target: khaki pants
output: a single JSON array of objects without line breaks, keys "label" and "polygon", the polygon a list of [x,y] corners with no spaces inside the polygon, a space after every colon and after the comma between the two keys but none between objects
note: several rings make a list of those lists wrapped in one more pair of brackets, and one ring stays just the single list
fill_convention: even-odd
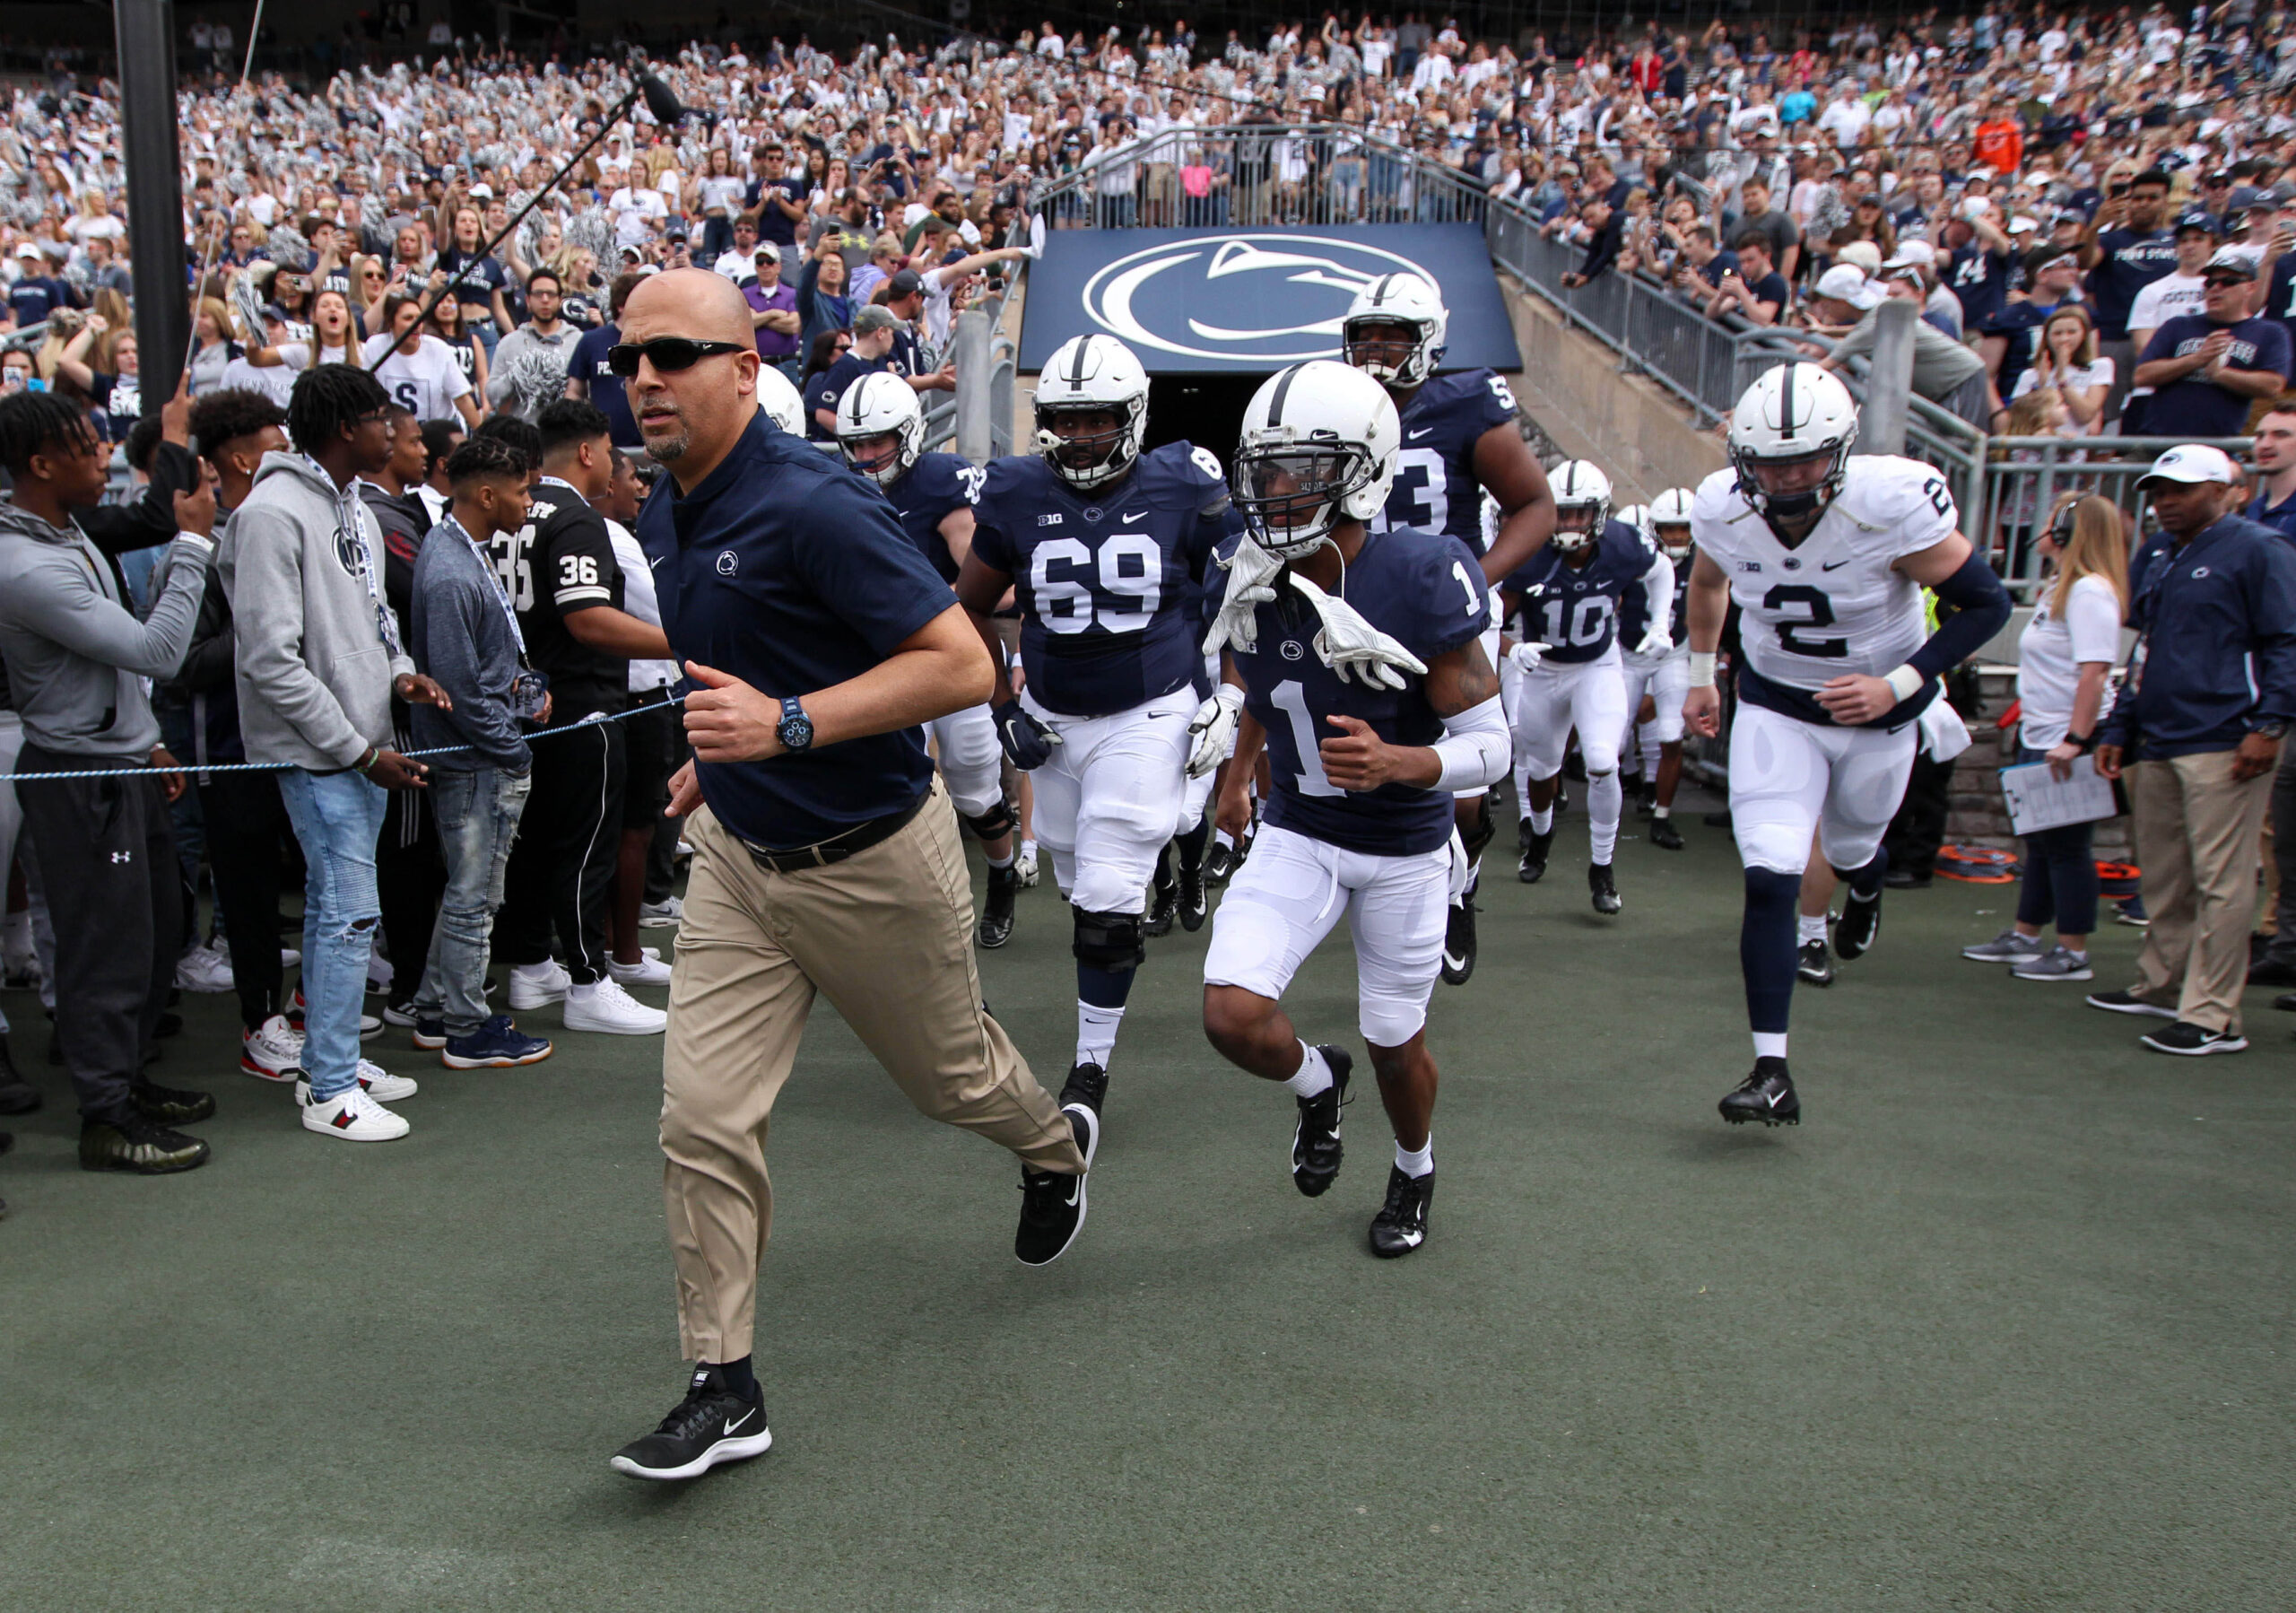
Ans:
[{"label": "khaki pants", "polygon": [[2126,774],[2146,906],[2152,920],[2138,961],[2137,995],[2165,1005],[2175,995],[2179,1020],[2238,1034],[2241,1027],[2240,999],[2248,965],[2248,936],[2254,908],[2260,828],[2274,780],[2270,772],[2237,783],[2231,773],[2235,753],[2229,750],[2133,764]]},{"label": "khaki pants", "polygon": [[686,834],[696,850],[676,947],[664,1065],[663,1146],[667,1224],[676,1268],[682,1347],[689,1359],[723,1363],[751,1354],[758,1271],[770,1231],[772,1199],[763,1154],[771,1106],[792,1069],[815,992],[822,992],[923,1114],[987,1137],[1037,1169],[1073,1173],[1084,1168],[1069,1125],[1000,1025],[983,1012],[972,948],[973,902],[953,813],[937,778],[929,802],[900,833],[840,863],[785,875],[764,870],[707,809],[694,815]]}]

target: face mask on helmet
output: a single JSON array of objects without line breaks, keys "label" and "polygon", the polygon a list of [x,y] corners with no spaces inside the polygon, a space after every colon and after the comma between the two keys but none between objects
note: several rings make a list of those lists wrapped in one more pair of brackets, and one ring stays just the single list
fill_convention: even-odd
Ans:
[{"label": "face mask on helmet", "polygon": [[1817,452],[1787,458],[1757,458],[1744,449],[1732,453],[1740,490],[1766,519],[1795,519],[1822,513],[1839,490],[1846,470],[1847,444]]},{"label": "face mask on helmet", "polygon": [[1564,554],[1574,554],[1592,544],[1600,535],[1607,512],[1600,501],[1558,504],[1556,526],[1551,542],[1557,550]]},{"label": "face mask on helmet", "polygon": [[1349,319],[1343,329],[1344,360],[1386,385],[1414,385],[1425,380],[1428,367],[1423,356],[1426,333],[1418,323],[1376,316]]},{"label": "face mask on helmet", "polygon": [[1653,524],[1657,545],[1669,560],[1678,564],[1689,557],[1692,545],[1690,527],[1683,523]]},{"label": "face mask on helmet", "polygon": [[871,435],[839,436],[839,445],[848,463],[857,471],[883,485],[898,481],[905,468],[899,432],[883,432]]},{"label": "face mask on helmet", "polygon": [[1037,448],[1064,479],[1079,487],[1088,487],[1112,479],[1128,467],[1132,458],[1130,409],[1120,405],[1097,403],[1065,405],[1037,405]]},{"label": "face mask on helmet", "polygon": [[1273,554],[1300,554],[1321,544],[1344,515],[1343,501],[1370,485],[1377,467],[1371,455],[1357,445],[1309,445],[1239,450],[1231,473],[1231,494],[1257,541]]}]

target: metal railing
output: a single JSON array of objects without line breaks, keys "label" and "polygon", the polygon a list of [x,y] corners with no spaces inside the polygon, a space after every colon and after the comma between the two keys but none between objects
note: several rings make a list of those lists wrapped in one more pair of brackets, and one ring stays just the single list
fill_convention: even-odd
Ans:
[{"label": "metal railing", "polygon": [[1988,557],[2019,600],[2030,603],[2042,581],[2036,542],[2062,494],[2097,493],[2115,502],[2129,518],[2133,545],[2145,527],[2150,505],[2139,484],[2159,454],[2196,440],[2218,448],[2239,461],[2250,452],[2251,438],[2188,439],[2158,437],[1995,437],[1987,439],[1982,525],[1964,520],[1964,530]]}]

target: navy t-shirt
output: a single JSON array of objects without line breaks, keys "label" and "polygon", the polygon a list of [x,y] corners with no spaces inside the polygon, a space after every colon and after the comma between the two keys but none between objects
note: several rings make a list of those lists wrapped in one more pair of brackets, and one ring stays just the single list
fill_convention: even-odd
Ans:
[{"label": "navy t-shirt", "polygon": [[2173,234],[2166,229],[2146,235],[2124,228],[2101,232],[2096,239],[2100,258],[2087,275],[2087,285],[2100,338],[2123,341],[2128,336],[2127,319],[2136,294],[2148,283],[2175,271]]},{"label": "navy t-shirt", "polygon": [[[2173,317],[2160,327],[2139,358],[2139,363],[2191,353],[2217,330],[2229,330],[2232,338],[2224,361],[2227,368],[2248,371],[2275,371],[2286,380],[2291,368],[2291,340],[2287,330],[2275,319],[2255,316],[2228,327],[2213,325],[2203,314]],[[2227,437],[2243,432],[2253,399],[2213,384],[2196,372],[2157,390],[2148,401],[2144,418],[2146,434],[2182,437]]]},{"label": "navy t-shirt", "polygon": [[[1257,648],[1231,652],[1247,692],[1246,708],[1265,729],[1274,788],[1265,822],[1351,850],[1390,857],[1433,851],[1449,841],[1455,810],[1449,792],[1391,782],[1369,792],[1344,792],[1329,782],[1319,762],[1319,743],[1343,735],[1327,719],[1338,714],[1361,719],[1391,745],[1430,745],[1441,737],[1442,722],[1427,702],[1422,676],[1407,675],[1402,691],[1340,681],[1312,649],[1321,622],[1305,597],[1285,585],[1275,602],[1258,606]],[[1489,593],[1472,547],[1457,537],[1405,528],[1367,534],[1362,548],[1347,567],[1342,592],[1347,603],[1426,663],[1476,638],[1490,625]]]},{"label": "navy t-shirt", "polygon": [[2005,307],[2010,277],[2011,256],[2008,252],[1994,252],[1976,244],[1952,253],[1944,282],[1961,306],[1964,330],[1979,330]]},{"label": "navy t-shirt", "polygon": [[1400,412],[1401,440],[1387,503],[1371,525],[1375,530],[1406,527],[1458,537],[1477,552],[1481,545],[1481,488],[1474,469],[1474,448],[1486,431],[1515,420],[1516,403],[1503,379],[1486,368],[1437,375],[1423,385]]},{"label": "navy t-shirt", "polygon": [[2269,281],[2262,314],[2278,320],[2296,343],[2296,251],[2282,254],[2275,262]]},{"label": "navy t-shirt", "polygon": [[2041,327],[2060,304],[2043,305],[2031,300],[2005,306],[1979,327],[1981,334],[2005,336],[2006,342],[1996,380],[1998,396],[2004,398],[2013,397],[2019,379],[2030,366]]},{"label": "navy t-shirt", "polygon": [[2243,513],[2251,520],[2272,528],[2292,542],[2296,544],[2296,495],[2276,506],[2268,505],[2265,494],[2259,493]]},{"label": "navy t-shirt", "polygon": [[455,297],[465,309],[476,310],[468,317],[491,318],[493,292],[509,290],[509,275],[500,262],[488,256],[465,257],[458,248],[449,248],[439,255],[438,267],[447,275]]},{"label": "navy t-shirt", "polygon": [[927,451],[898,482],[883,488],[910,541],[946,581],[953,582],[960,570],[941,531],[941,524],[952,510],[970,505],[987,475],[955,454]]},{"label": "navy t-shirt", "polygon": [[835,433],[822,430],[816,418],[816,410],[834,410],[845,393],[864,376],[889,370],[887,359],[861,359],[848,352],[826,370],[815,373],[804,397],[808,436],[815,440],[831,440]]},{"label": "navy t-shirt", "polygon": [[[805,694],[848,681],[882,663],[900,644],[956,603],[952,591],[910,543],[879,490],[837,460],[774,426],[761,411],[725,461],[688,495],[665,475],[641,510],[635,530],[652,571],[665,632],[675,655],[727,672],[775,698]],[[909,806],[926,788],[932,773],[921,728],[910,728],[753,763],[700,764],[698,780],[711,812],[739,838],[771,850],[807,846]]]},{"label": "navy t-shirt", "polygon": [[1558,664],[1586,663],[1600,658],[1617,639],[1621,599],[1649,571],[1657,552],[1648,538],[1623,522],[1609,519],[1594,554],[1581,569],[1571,566],[1559,549],[1548,545],[1500,582],[1501,596],[1521,595],[1518,610],[1524,637],[1550,646],[1546,659]]},{"label": "navy t-shirt", "polygon": [[1070,487],[1044,458],[1032,455],[1003,457],[988,464],[976,503],[973,551],[986,565],[1012,577],[1023,619],[1021,649],[1031,693],[1047,710],[1068,715],[1100,716],[1128,711],[1191,684],[1202,665],[1193,597],[1213,549],[1237,524],[1223,475],[1212,454],[1180,440],[1149,451],[1117,484],[1082,491]]},{"label": "navy t-shirt", "polygon": [[775,193],[802,207],[808,193],[804,181],[794,179],[752,180],[745,191],[744,211],[756,209],[759,240],[770,242],[784,249],[785,263],[795,243],[797,222],[789,218],[779,207],[760,204]]},{"label": "navy t-shirt", "polygon": [[642,448],[642,441],[626,397],[624,380],[612,373],[607,363],[607,350],[621,340],[617,325],[609,322],[582,335],[576,344],[568,366],[569,378],[587,382],[589,401],[607,415],[613,444],[628,451]]},{"label": "navy t-shirt", "polygon": [[19,328],[46,320],[56,310],[70,307],[69,291],[61,281],[45,275],[32,275],[18,279],[8,290],[8,302]]}]

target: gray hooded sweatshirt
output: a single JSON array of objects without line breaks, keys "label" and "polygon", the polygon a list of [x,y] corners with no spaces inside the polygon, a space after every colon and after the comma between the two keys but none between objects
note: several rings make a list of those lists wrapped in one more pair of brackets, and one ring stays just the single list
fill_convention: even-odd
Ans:
[{"label": "gray hooded sweatshirt", "polygon": [[235,672],[242,734],[250,762],[283,763],[317,773],[355,766],[370,749],[393,742],[389,693],[396,676],[415,671],[412,659],[384,634],[379,537],[353,484],[339,491],[322,467],[300,452],[274,451],[265,456],[248,499],[231,514],[217,562],[235,621]]},{"label": "gray hooded sweatshirt", "polygon": [[0,658],[5,658],[13,700],[30,743],[54,754],[144,762],[161,737],[142,680],[172,677],[185,657],[203,596],[213,545],[194,536],[180,536],[170,551],[167,581],[144,621],[121,597],[109,562],[76,527],[57,527],[13,504],[0,504]]}]

